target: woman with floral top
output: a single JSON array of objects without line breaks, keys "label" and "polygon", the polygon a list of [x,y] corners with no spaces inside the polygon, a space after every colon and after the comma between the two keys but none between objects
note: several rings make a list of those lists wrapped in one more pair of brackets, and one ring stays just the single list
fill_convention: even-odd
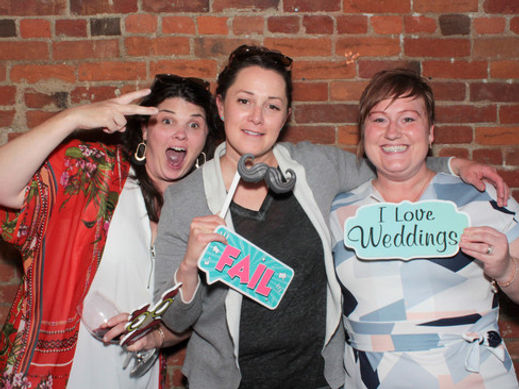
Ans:
[{"label": "woman with floral top", "polygon": [[[141,377],[130,377],[130,369],[122,369],[126,354],[120,346],[108,344],[121,330],[128,317],[126,313],[113,317],[108,324],[115,327],[104,336],[104,344],[91,336],[80,319],[79,307],[87,295],[97,292],[113,300],[120,312],[127,312],[152,301],[154,257],[151,251],[162,204],[162,194],[167,187],[183,177],[211,154],[216,138],[214,101],[208,89],[208,83],[201,80],[170,75],[158,75],[150,90],[136,91],[102,102],[66,109],[0,148],[0,205],[0,225],[2,238],[16,246],[22,254],[24,277],[0,337],[0,366],[5,373],[0,379],[1,387],[64,388],[159,388],[159,362]],[[102,128],[108,133],[122,132],[122,146],[71,140],[64,142],[75,130]],[[132,351],[174,344],[184,338],[160,327],[130,347]],[[140,106],[131,102],[142,97]]]}]

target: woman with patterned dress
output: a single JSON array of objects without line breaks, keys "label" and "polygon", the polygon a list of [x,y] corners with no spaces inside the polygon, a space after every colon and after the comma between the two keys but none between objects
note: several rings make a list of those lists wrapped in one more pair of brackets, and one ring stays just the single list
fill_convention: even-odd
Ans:
[{"label": "woman with patterned dress", "polygon": [[[333,236],[336,273],[343,292],[343,318],[347,340],[345,350],[346,388],[517,388],[518,384],[511,359],[499,335],[497,285],[515,302],[519,302],[519,236],[518,203],[510,198],[506,206],[497,206],[495,189],[489,186],[481,192],[464,183],[457,177],[434,173],[425,166],[425,158],[433,140],[434,122],[434,102],[431,89],[424,80],[411,71],[398,69],[376,74],[361,96],[359,127],[361,131],[359,154],[364,153],[377,169],[377,178],[350,192],[339,195],[333,203],[330,222]],[[398,203],[405,200],[412,202],[427,200],[445,200],[453,202],[458,210],[469,215],[470,227],[465,229],[459,241],[459,251],[453,257],[419,258],[405,261],[398,259],[363,259],[344,243],[344,227],[347,219],[355,216],[359,207],[387,202]]]},{"label": "woman with patterned dress", "polygon": [[[154,261],[152,250],[164,189],[190,172],[204,150],[211,153],[215,131],[212,125],[215,108],[207,83],[172,75],[158,75],[150,90],[135,91],[107,101],[67,109],[0,148],[0,175],[1,233],[3,239],[13,244],[20,250],[23,262],[23,280],[1,334],[0,347],[0,366],[4,373],[0,381],[2,387],[18,384],[33,388],[158,388],[160,371],[158,362],[142,377],[130,377],[131,368],[123,369],[126,352],[117,344],[107,343],[121,333],[129,312],[144,304],[152,302]],[[89,333],[80,319],[79,308],[85,297],[97,291],[113,301],[121,313],[109,320],[110,329],[101,343]],[[123,145],[111,145],[66,139],[77,129],[103,128],[106,133],[122,132]],[[174,344],[185,337],[171,333],[161,326],[127,349],[133,351]],[[143,98],[139,106],[131,102]]]}]

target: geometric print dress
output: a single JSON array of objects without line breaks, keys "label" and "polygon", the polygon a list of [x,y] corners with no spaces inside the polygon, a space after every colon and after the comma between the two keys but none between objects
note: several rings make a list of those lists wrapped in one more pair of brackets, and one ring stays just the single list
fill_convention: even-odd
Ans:
[{"label": "geometric print dress", "polygon": [[[364,260],[357,258],[354,251],[344,245],[344,225],[347,218],[353,217],[360,206],[384,202],[370,181],[353,190],[337,196],[333,203],[330,217],[336,273],[343,293],[343,320],[347,338],[344,357],[347,376],[344,388],[517,388],[518,384],[512,361],[499,334],[498,323],[498,302],[497,295],[478,260],[464,254],[461,250],[454,256],[447,258],[419,258],[408,261],[395,259],[385,260]],[[480,192],[457,177],[439,173],[435,176],[419,200],[450,200],[462,211],[469,215],[471,226],[490,226],[507,235],[509,243],[519,238],[519,205],[511,197],[505,209],[497,206],[494,188],[490,187],[484,192]]]}]

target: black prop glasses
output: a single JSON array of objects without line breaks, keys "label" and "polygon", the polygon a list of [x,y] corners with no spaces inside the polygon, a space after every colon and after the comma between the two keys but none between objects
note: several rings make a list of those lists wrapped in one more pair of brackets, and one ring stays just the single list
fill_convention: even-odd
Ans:
[{"label": "black prop glasses", "polygon": [[276,50],[271,50],[260,46],[256,46],[242,45],[236,49],[232,52],[229,58],[229,63],[231,63],[235,60],[243,60],[249,57],[256,56],[267,57],[277,62],[286,68],[286,70],[290,70],[293,62],[292,58],[289,57]]},{"label": "black prop glasses", "polygon": [[189,82],[193,83],[201,87],[207,91],[209,91],[210,86],[209,82],[200,78],[192,77],[183,77],[178,75],[172,74],[156,74],[153,82],[151,85],[150,89],[152,89],[171,86],[171,85],[184,83]]}]

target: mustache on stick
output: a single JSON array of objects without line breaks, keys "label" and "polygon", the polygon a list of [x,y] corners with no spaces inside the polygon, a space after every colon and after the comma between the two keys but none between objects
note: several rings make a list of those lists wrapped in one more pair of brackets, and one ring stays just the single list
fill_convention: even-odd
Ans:
[{"label": "mustache on stick", "polygon": [[244,154],[240,159],[238,163],[238,171],[242,179],[246,182],[258,182],[264,179],[269,189],[279,194],[288,192],[294,189],[296,181],[296,173],[291,169],[287,169],[285,172],[286,177],[275,167],[271,167],[264,163],[253,164],[250,168],[246,166],[247,161],[254,160],[254,155],[250,154]]}]

